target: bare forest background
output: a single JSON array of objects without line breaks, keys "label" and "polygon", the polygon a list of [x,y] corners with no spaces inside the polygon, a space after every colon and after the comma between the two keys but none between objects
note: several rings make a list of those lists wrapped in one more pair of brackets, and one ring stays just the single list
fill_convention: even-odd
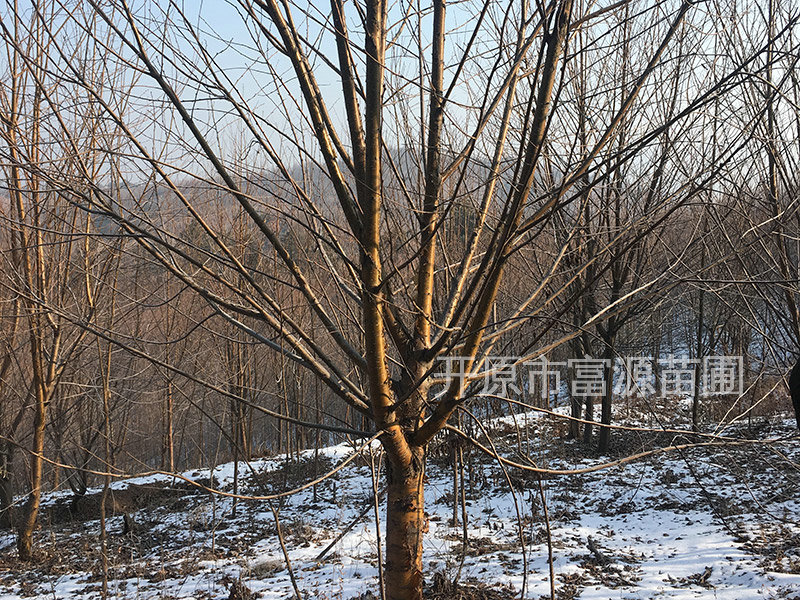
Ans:
[{"label": "bare forest background", "polygon": [[[684,442],[724,430],[725,425],[788,411],[784,376],[800,353],[800,96],[797,7],[783,0],[475,2],[292,2],[249,0],[195,7],[178,2],[8,1],[0,11],[0,261],[0,476],[3,482],[4,521],[20,530],[19,555],[31,557],[30,534],[42,490],[70,489],[77,494],[132,472],[178,471],[380,436],[387,453],[389,487],[419,488],[428,445],[452,438],[470,440],[491,417],[571,405],[559,434],[584,441],[586,453],[614,453],[613,411],[653,412],[658,397],[570,399],[567,391],[543,400],[519,368],[520,393],[512,401],[480,394],[487,356],[538,358],[735,355],[745,357],[743,394],[695,398],[673,409],[691,412]],[[387,521],[389,559],[399,573],[395,598],[417,597],[420,548],[393,547],[392,531],[417,532],[420,506]],[[436,379],[445,356],[461,357],[470,382],[461,387]]]}]

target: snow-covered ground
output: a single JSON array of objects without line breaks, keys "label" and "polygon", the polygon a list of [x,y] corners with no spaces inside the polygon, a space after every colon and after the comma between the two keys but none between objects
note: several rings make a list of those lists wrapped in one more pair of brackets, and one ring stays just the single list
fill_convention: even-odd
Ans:
[{"label": "snow-covered ground", "polygon": [[[756,433],[742,428],[727,434],[775,441],[765,444],[690,449],[652,456],[601,471],[544,478],[542,482],[550,524],[557,598],[593,599],[712,598],[735,600],[781,598],[800,599],[800,474],[791,458],[800,458],[800,446],[789,421],[762,425]],[[240,583],[258,598],[281,599],[295,596],[277,534],[275,517],[266,500],[239,501],[233,514],[234,499],[187,492],[174,494],[134,513],[135,532],[123,535],[122,515],[109,518],[109,596],[116,598],[245,598]],[[426,507],[430,525],[425,539],[425,570],[430,582],[435,572],[464,584],[497,586],[496,598],[518,598],[524,584],[527,598],[550,597],[547,532],[538,478],[508,470],[514,488],[490,458],[473,453],[466,491],[467,542],[464,546],[462,523],[452,524],[452,473],[446,449],[432,454],[427,474]],[[316,486],[271,504],[278,513],[296,583],[304,598],[327,599],[371,598],[378,588],[378,543],[373,512],[369,511],[322,559],[316,559],[323,549],[369,505],[374,483],[368,461],[359,459]],[[13,536],[0,531],[0,600],[35,597],[57,599],[100,597],[102,575],[99,547],[99,521],[44,525],[35,540],[42,556],[38,567],[27,569],[14,558]],[[552,431],[549,417],[534,417],[527,419],[531,433],[519,436],[510,419],[493,424],[495,442],[511,457],[520,444],[538,464],[554,468],[584,468],[611,459],[585,456],[577,443],[564,441]],[[293,464],[280,457],[240,463],[244,491],[255,495],[299,486],[351,455],[353,446],[344,444],[323,450],[317,467],[310,452]],[[672,440],[628,432],[616,434],[616,458]],[[213,471],[219,487],[230,491],[234,466],[228,463]],[[207,470],[184,473],[190,479],[209,478]],[[137,483],[167,482],[156,476]],[[118,482],[115,487],[122,490],[129,482]]]}]

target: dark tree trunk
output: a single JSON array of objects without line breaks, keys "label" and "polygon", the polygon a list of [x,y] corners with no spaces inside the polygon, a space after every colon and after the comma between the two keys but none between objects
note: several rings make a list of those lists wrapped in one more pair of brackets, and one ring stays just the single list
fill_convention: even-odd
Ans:
[{"label": "dark tree trunk", "polygon": [[[14,527],[13,510],[13,488],[10,475],[10,469],[12,461],[12,446],[9,442],[5,442],[0,447],[0,529],[10,529]],[[18,415],[17,421],[20,420]]]},{"label": "dark tree trunk", "polygon": [[798,426],[800,429],[800,361],[798,361],[792,370],[789,381],[789,388],[795,414]]},{"label": "dark tree trunk", "polygon": [[41,386],[37,385],[37,397],[36,414],[34,420],[32,453],[30,459],[30,470],[31,492],[23,508],[22,513],[17,524],[18,531],[17,546],[19,558],[23,561],[29,561],[33,560],[32,542],[33,534],[36,524],[40,506],[43,466],[43,456],[45,436],[45,429],[46,395]]},{"label": "dark tree trunk", "polygon": [[14,526],[13,519],[13,490],[10,478],[3,474],[0,478],[0,529],[10,529]]},{"label": "dark tree trunk", "polygon": [[451,433],[450,438],[452,465],[452,484],[453,482],[452,515],[451,523],[454,528],[459,525],[459,509],[460,507],[459,498],[459,442],[455,434]]},{"label": "dark tree trunk", "polygon": [[614,375],[613,361],[612,363],[613,354],[612,350],[614,341],[613,339],[609,341],[609,346],[604,355],[604,359],[608,361],[605,367],[605,384],[606,388],[602,399],[601,420],[601,425],[599,429],[598,442],[598,452],[605,453],[609,450],[611,429],[607,426],[611,425]]},{"label": "dark tree trunk", "polygon": [[588,395],[585,400],[585,413],[584,420],[587,422],[584,424],[583,439],[584,444],[591,444],[593,434],[594,408],[594,397]]},{"label": "dark tree trunk", "polygon": [[570,419],[568,437],[570,439],[579,439],[580,435],[580,422],[577,420],[581,418],[581,412],[582,404],[580,399],[570,395],[571,413],[572,421]]}]

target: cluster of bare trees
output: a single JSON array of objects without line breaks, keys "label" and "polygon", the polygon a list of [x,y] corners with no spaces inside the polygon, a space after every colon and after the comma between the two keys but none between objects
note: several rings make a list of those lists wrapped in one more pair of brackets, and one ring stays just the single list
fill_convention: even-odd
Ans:
[{"label": "cluster of bare trees", "polygon": [[[516,356],[521,363],[545,354],[612,358],[634,352],[658,356],[683,349],[694,357],[714,352],[745,355],[749,382],[766,373],[776,377],[800,347],[800,217],[798,189],[800,123],[796,7],[789,2],[677,1],[420,2],[239,0],[203,12],[177,2],[7,1],[0,16],[3,51],[0,90],[0,161],[3,166],[0,403],[2,509],[12,503],[11,479],[24,500],[14,513],[20,556],[28,560],[42,487],[68,484],[79,493],[102,476],[147,469],[174,470],[267,451],[292,452],[344,436],[379,436],[386,458],[386,597],[421,598],[424,477],[427,448],[441,431],[468,437],[457,423],[510,410],[506,402],[480,397],[480,383],[492,355]],[[608,450],[613,397],[609,388],[602,398],[572,401],[571,435]],[[730,419],[752,413],[764,399],[755,385],[731,404]],[[444,382],[439,375],[442,357],[455,358],[456,376]],[[593,427],[595,400],[600,403],[600,428]]]}]

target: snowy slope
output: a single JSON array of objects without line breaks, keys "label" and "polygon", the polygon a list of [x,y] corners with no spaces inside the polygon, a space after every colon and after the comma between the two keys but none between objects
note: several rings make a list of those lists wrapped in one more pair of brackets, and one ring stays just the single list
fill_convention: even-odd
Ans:
[{"label": "snowy slope", "polygon": [[[763,439],[786,438],[768,445],[694,449],[653,456],[598,472],[545,478],[543,484],[550,521],[558,598],[605,599],[661,598],[694,599],[800,598],[800,475],[782,456],[800,456],[798,440],[789,438],[791,424],[779,423],[758,432]],[[122,516],[109,518],[110,596],[116,598],[228,598],[239,580],[260,599],[292,598],[294,594],[268,501],[239,501],[232,516],[234,499],[185,493],[132,514],[138,526],[133,535],[121,535]],[[499,597],[517,597],[524,584],[527,598],[550,597],[547,536],[537,478],[511,472],[513,493],[501,470],[488,457],[473,455],[473,483],[466,493],[468,543],[464,553],[462,525],[452,525],[452,472],[445,455],[431,457],[425,498],[430,527],[425,540],[425,565],[429,578],[436,571],[451,580],[459,571],[459,582],[505,585]],[[347,599],[377,591],[378,561],[374,513],[369,511],[320,562],[315,557],[370,504],[373,482],[370,467],[359,459],[317,486],[316,493],[310,488],[272,505],[278,510],[292,568],[304,598]],[[28,571],[13,558],[13,536],[0,533],[0,600],[34,597],[58,599],[97,598],[100,594],[99,521],[43,526],[36,541],[44,557],[39,566]],[[313,452],[307,452],[300,463],[287,466],[285,456],[240,464],[244,490],[253,494],[290,488],[314,477]],[[530,418],[532,453],[538,464],[562,468],[587,467],[605,459],[583,457],[577,445],[548,434],[549,418]],[[352,453],[352,446],[345,444],[320,451],[325,464],[316,468],[320,474]],[[495,422],[496,438],[510,454],[519,442],[515,429]],[[227,463],[213,472],[220,488],[230,490],[234,466]],[[190,480],[210,477],[207,470],[184,473]],[[135,483],[172,479],[155,476]],[[524,559],[519,537],[525,540]],[[117,482],[119,490],[131,482]]]}]

